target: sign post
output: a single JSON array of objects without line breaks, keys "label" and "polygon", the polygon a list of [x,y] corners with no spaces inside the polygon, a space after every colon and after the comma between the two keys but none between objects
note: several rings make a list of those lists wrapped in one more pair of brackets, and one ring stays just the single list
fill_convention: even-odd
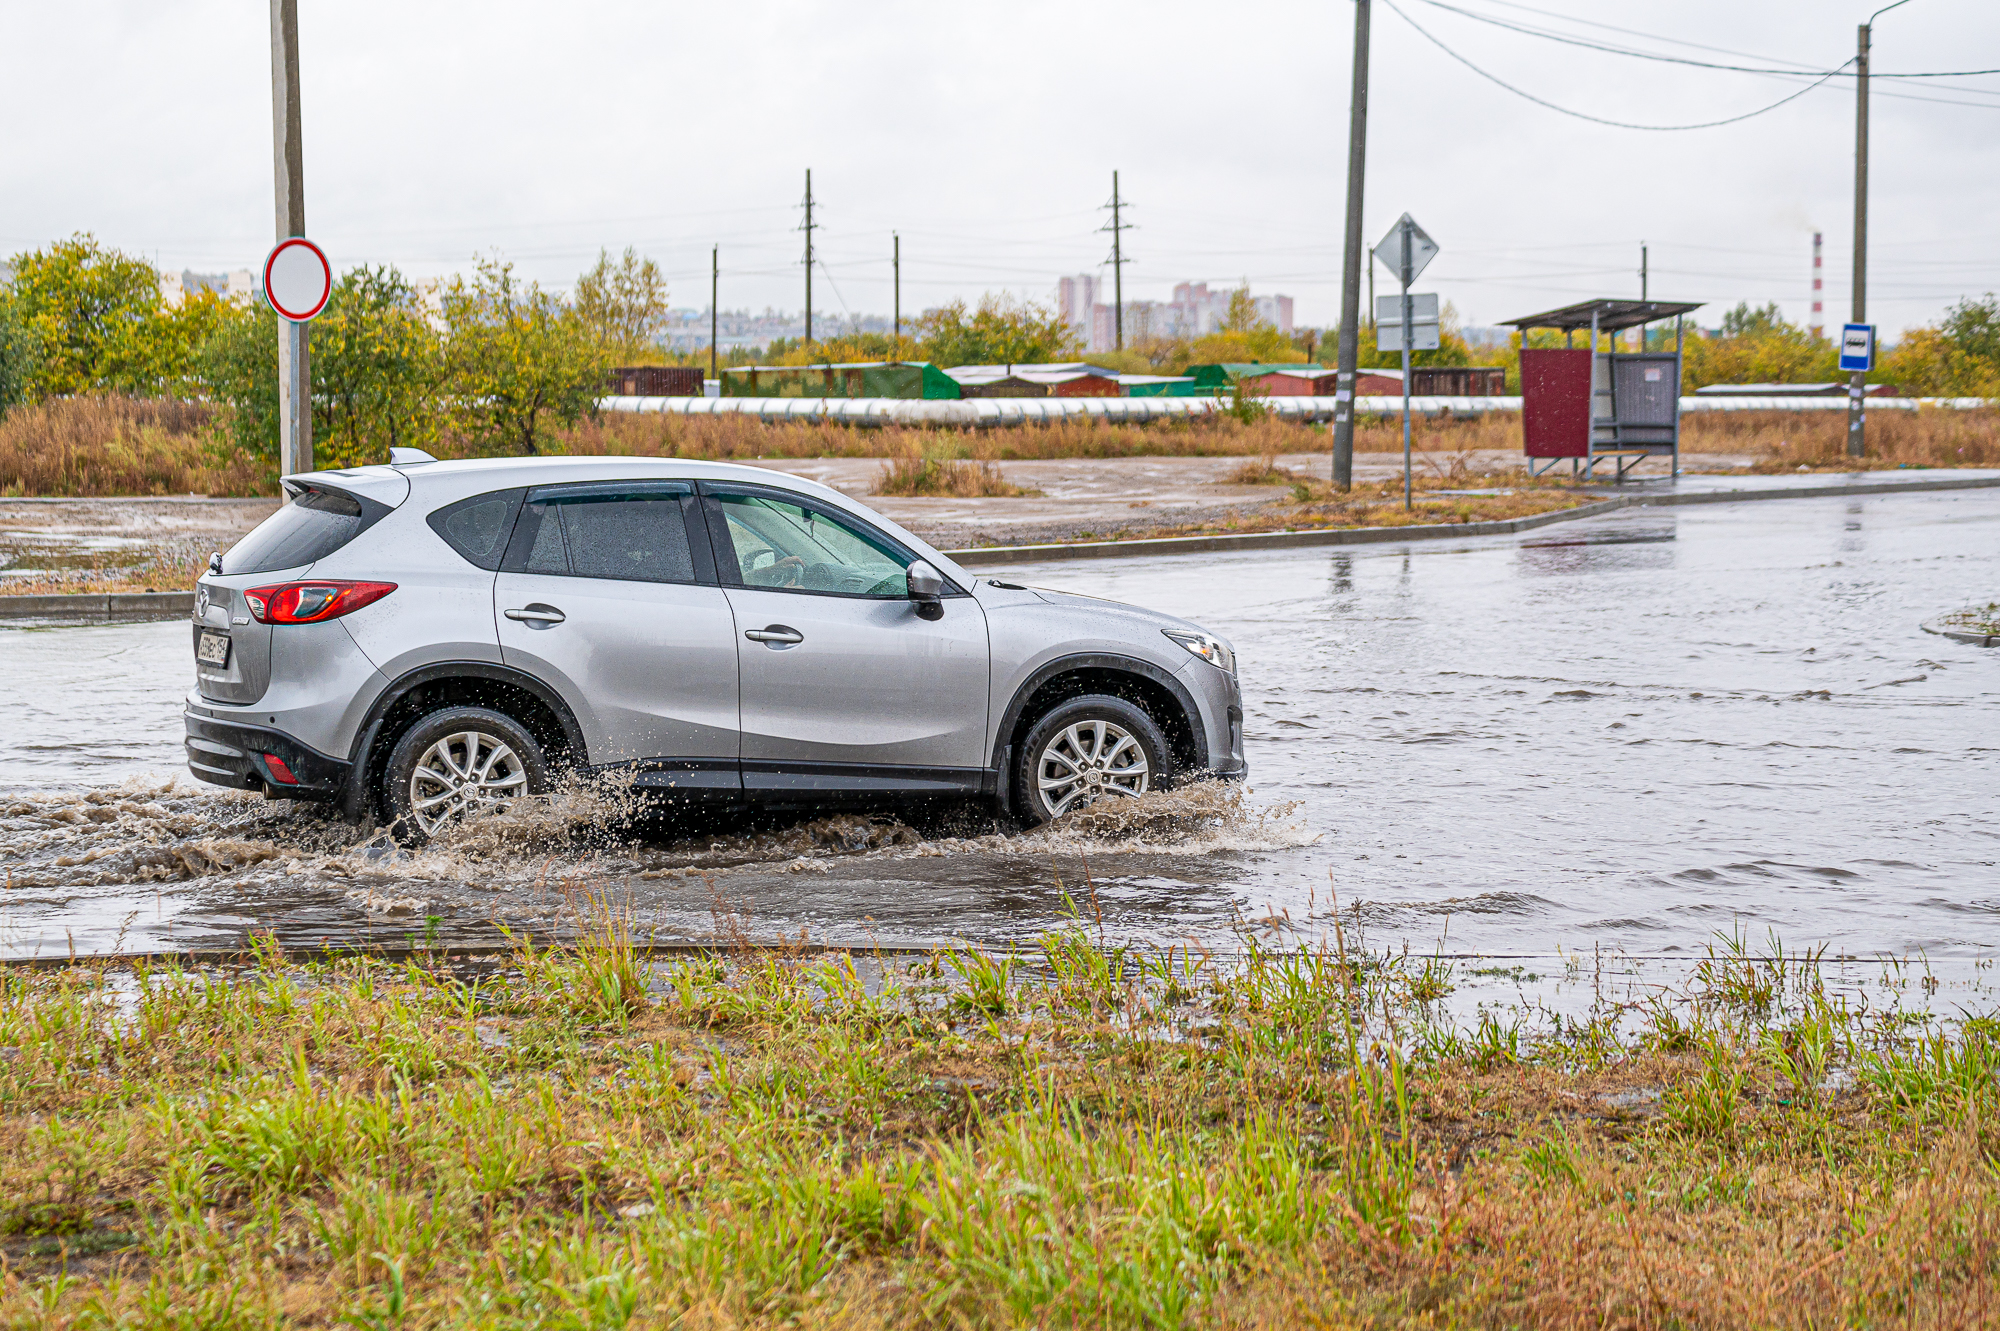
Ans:
[{"label": "sign post", "polygon": [[1876,328],[1872,325],[1857,322],[1844,325],[1840,344],[1839,369],[1850,374],[1848,418],[1848,456],[1859,458],[1864,455],[1865,429],[1865,376],[1873,369]]},{"label": "sign post", "polygon": [[[276,239],[280,242],[304,235],[302,120],[299,75],[297,0],[269,0],[272,53],[272,97]],[[280,475],[312,471],[309,340],[301,323],[284,319],[279,327]]]},{"label": "sign post", "polygon": [[[1410,400],[1410,383],[1412,339],[1417,330],[1411,283],[1437,254],[1439,248],[1406,211],[1374,251],[1374,256],[1398,273],[1401,287],[1399,327],[1403,384],[1403,433],[1405,472],[1405,511],[1413,508],[1411,467],[1412,435]],[[1429,350],[1438,347],[1436,317],[1430,324]],[[1429,298],[1434,313],[1436,297]],[[1380,324],[1378,319],[1378,347]]]},{"label": "sign post", "polygon": [[307,364],[308,347],[306,325],[323,311],[331,295],[332,277],[329,261],[317,245],[302,236],[281,240],[268,255],[263,268],[263,286],[266,302],[280,318],[280,355],[281,475],[312,470],[310,385]]}]

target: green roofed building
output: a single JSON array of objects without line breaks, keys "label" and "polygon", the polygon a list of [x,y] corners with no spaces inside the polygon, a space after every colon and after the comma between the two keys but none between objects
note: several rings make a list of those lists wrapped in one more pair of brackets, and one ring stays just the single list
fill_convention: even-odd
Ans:
[{"label": "green roofed building", "polygon": [[932,364],[925,362],[866,363],[795,366],[757,366],[726,368],[721,373],[720,397],[808,398],[959,399],[959,384]]},{"label": "green roofed building", "polygon": [[1256,363],[1220,363],[1189,366],[1184,372],[1192,381],[1198,391],[1209,392],[1228,389],[1235,379],[1248,376],[1258,376],[1276,371],[1312,375],[1332,372],[1330,368],[1313,363],[1260,362]]}]

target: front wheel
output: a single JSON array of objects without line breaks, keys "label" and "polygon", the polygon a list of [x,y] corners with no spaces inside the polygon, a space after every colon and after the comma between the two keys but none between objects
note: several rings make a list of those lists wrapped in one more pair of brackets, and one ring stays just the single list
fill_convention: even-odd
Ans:
[{"label": "front wheel", "polygon": [[1172,754],[1158,726],[1141,708],[1111,695],[1085,695],[1060,704],[1034,723],[1023,745],[1015,776],[1018,807],[1029,824],[1040,824],[1103,798],[1134,798],[1171,783]]},{"label": "front wheel", "polygon": [[514,719],[484,707],[452,707],[427,715],[403,735],[390,754],[385,775],[385,801],[391,821],[408,840],[429,841],[454,819],[502,812],[519,798],[545,793],[550,785],[548,768],[538,742]]}]

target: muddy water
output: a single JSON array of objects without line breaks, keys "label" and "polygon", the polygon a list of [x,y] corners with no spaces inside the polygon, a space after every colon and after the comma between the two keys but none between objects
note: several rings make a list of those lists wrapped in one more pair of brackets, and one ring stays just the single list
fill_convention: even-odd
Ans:
[{"label": "muddy water", "polygon": [[1920,633],[1918,622],[2000,588],[2000,494],[1973,492],[1628,511],[1527,536],[1330,551],[1042,564],[1014,577],[1171,609],[1231,635],[1242,659],[1253,776],[1249,792],[1196,790],[1081,826],[1009,837],[976,818],[912,827],[889,818],[833,817],[786,828],[619,831],[620,792],[596,789],[415,855],[291,808],[173,781],[189,640],[181,623],[0,634],[0,668],[11,687],[0,745],[0,851],[8,865],[0,941],[10,955],[225,944],[256,927],[294,942],[493,937],[494,922],[557,928],[592,894],[609,895],[661,939],[784,935],[881,944],[1025,940],[1074,911],[1111,937],[1233,945],[1245,934],[1314,939],[1328,933],[1336,900],[1349,933],[1372,946],[1481,955],[1490,988],[1563,969],[1565,956],[1692,957],[1722,930],[1855,956],[1924,958],[1975,986],[2000,942],[1999,655]]}]

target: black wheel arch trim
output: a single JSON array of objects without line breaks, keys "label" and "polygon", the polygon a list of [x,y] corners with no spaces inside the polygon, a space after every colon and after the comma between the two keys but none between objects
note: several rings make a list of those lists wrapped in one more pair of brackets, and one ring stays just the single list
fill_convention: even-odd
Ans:
[{"label": "black wheel arch trim", "polygon": [[413,690],[442,680],[471,678],[489,680],[521,688],[546,705],[562,727],[565,744],[574,763],[587,762],[586,739],[570,707],[557,691],[528,673],[493,661],[445,661],[419,666],[399,676],[383,689],[365,716],[351,750],[351,774],[342,802],[351,813],[358,814],[369,798],[367,777],[384,721],[392,710]]},{"label": "black wheel arch trim", "polygon": [[1115,653],[1076,653],[1054,659],[1037,668],[1017,689],[1001,717],[993,739],[993,767],[1004,789],[1009,777],[1012,736],[1027,702],[1043,684],[1060,675],[1086,669],[1110,669],[1138,675],[1166,688],[1181,709],[1193,739],[1197,772],[1212,767],[1207,735],[1200,708],[1190,691],[1173,673],[1143,659]]}]

